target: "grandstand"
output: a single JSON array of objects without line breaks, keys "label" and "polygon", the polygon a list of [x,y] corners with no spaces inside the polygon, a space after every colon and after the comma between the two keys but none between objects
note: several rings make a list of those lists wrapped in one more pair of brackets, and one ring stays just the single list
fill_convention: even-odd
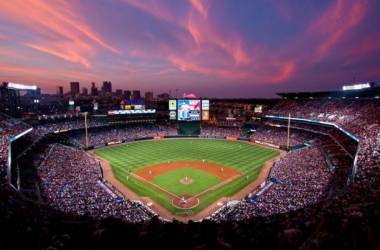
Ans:
[{"label": "grandstand", "polygon": [[278,94],[282,97],[257,126],[256,132],[242,139],[245,122],[233,123],[225,122],[201,124],[199,138],[221,139],[231,137],[282,149],[287,153],[274,163],[264,184],[251,189],[242,200],[231,200],[199,221],[193,221],[186,217],[180,222],[176,219],[164,218],[146,204],[132,200],[105,179],[98,161],[87,153],[88,149],[145,139],[178,137],[178,129],[172,124],[159,122],[151,117],[134,122],[123,122],[122,118],[103,119],[92,116],[88,121],[89,142],[86,146],[86,128],[82,117],[69,117],[42,121],[34,127],[0,112],[0,192],[1,199],[0,214],[0,245],[7,249],[35,248],[42,249],[63,245],[62,249],[78,248],[89,249],[100,249],[120,244],[121,239],[130,244],[131,248],[144,246],[142,234],[160,238],[156,247],[174,247],[167,239],[177,239],[175,246],[179,244],[191,249],[198,244],[199,227],[206,226],[219,230],[219,236],[236,249],[264,248],[277,249],[298,248],[316,242],[338,248],[367,249],[377,249],[380,229],[379,224],[379,196],[380,171],[379,167],[380,119],[380,101],[369,93],[379,93],[376,87],[376,91],[334,92]]}]

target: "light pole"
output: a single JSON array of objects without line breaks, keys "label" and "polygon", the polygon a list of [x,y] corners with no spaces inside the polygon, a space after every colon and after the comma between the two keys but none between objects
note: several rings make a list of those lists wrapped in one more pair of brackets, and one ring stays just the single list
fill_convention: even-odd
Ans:
[{"label": "light pole", "polygon": [[34,104],[36,113],[38,115],[39,110],[39,106],[40,100],[39,99],[35,99],[33,100]]}]

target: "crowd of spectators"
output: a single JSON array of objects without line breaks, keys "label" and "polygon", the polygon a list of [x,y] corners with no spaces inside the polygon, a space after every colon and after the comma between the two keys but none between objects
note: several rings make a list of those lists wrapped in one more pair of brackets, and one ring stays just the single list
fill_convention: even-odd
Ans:
[{"label": "crowd of spectators", "polygon": [[226,219],[215,222],[211,220],[180,222],[176,220],[168,221],[163,221],[156,217],[144,221],[132,223],[122,218],[114,218],[108,217],[97,220],[63,213],[44,206],[28,203],[18,197],[16,193],[6,192],[7,196],[0,192],[2,203],[0,207],[0,246],[4,249],[149,249],[157,248],[162,249],[203,249],[211,245],[218,246],[222,249],[277,249],[281,250],[292,249],[378,249],[380,234],[379,222],[380,218],[380,209],[379,205],[363,206],[345,210],[339,201],[333,200],[327,209],[321,204],[277,216],[255,217],[240,221]]},{"label": "crowd of spectators", "polygon": [[[81,129],[85,128],[85,123],[84,118],[78,117],[73,117],[69,118],[57,119],[51,120],[41,121],[40,125],[36,126],[35,127],[35,132],[34,132],[36,137],[45,135],[45,134],[49,133],[53,133],[57,131],[68,130],[72,130]],[[89,128],[107,126],[108,124],[107,122],[102,119],[87,118],[87,127]]]},{"label": "crowd of spectators", "polygon": [[245,121],[229,120],[219,120],[214,123],[218,126],[224,126],[239,127],[243,126],[245,123]]},{"label": "crowd of spectators", "polygon": [[8,159],[9,147],[10,140],[16,136],[19,135],[24,132],[31,128],[32,127],[22,122],[7,115],[0,113],[0,179],[0,183],[6,183],[5,178],[7,162]]},{"label": "crowd of spectators", "polygon": [[[262,141],[267,142],[281,146],[287,146],[288,132],[287,127],[275,127],[268,125],[264,125],[259,127],[258,127],[256,132],[252,134],[250,138]],[[310,132],[298,129],[291,129],[289,136],[289,146],[294,146],[299,145],[312,140],[316,137],[316,133],[310,133]]]},{"label": "crowd of spectators", "polygon": [[329,184],[332,178],[330,167],[326,161],[319,147],[308,147],[288,153],[276,162],[271,178],[275,178],[275,184],[263,194],[253,201],[249,196],[245,201],[240,202],[235,211],[225,215],[237,220],[247,219],[258,216],[266,216],[274,214],[279,214],[297,210],[304,207],[317,203],[327,196],[329,189]]},{"label": "crowd of spectators", "polygon": [[241,134],[243,130],[240,128],[219,127],[216,126],[202,126],[200,131],[200,135],[205,136],[223,136],[240,137]]},{"label": "crowd of spectators", "polygon": [[338,146],[335,140],[327,136],[323,136],[323,142],[320,147],[326,159],[331,167],[331,170],[333,174],[332,182],[330,184],[330,197],[336,196],[341,194],[345,189],[348,182],[350,178],[351,171],[353,164],[354,158],[349,154],[343,148]]},{"label": "crowd of spectators", "polygon": [[[292,117],[302,118],[333,122],[359,139],[359,147],[357,157],[356,168],[354,172],[353,180],[350,184],[345,196],[353,202],[370,201],[378,197],[377,191],[380,187],[379,154],[380,132],[380,127],[379,123],[380,117],[380,100],[331,100],[327,101],[315,100],[287,100],[279,103],[270,113],[270,115],[283,115],[287,112],[292,111]],[[335,129],[331,134],[346,150],[352,157],[355,157],[356,149],[356,143],[348,139]]]},{"label": "crowd of spectators", "polygon": [[[99,168],[95,161],[83,152],[61,146],[57,146],[38,169],[44,198],[58,210],[28,203],[6,185],[1,184],[0,225],[0,247],[11,248],[46,248],[50,246],[63,249],[81,246],[84,249],[98,249],[127,246],[131,248],[144,249],[155,247],[192,249],[196,246],[216,243],[228,249],[228,245],[235,249],[269,248],[274,249],[325,249],[329,248],[342,249],[379,249],[380,229],[379,187],[380,175],[378,158],[380,138],[380,105],[378,101],[286,100],[277,105],[270,114],[285,116],[291,111],[293,117],[332,122],[340,126],[360,140],[355,172],[351,172],[357,145],[343,133],[332,127],[303,124],[292,125],[300,129],[317,132],[322,136],[312,138],[314,146],[293,151],[276,162],[271,176],[275,181],[273,185],[255,200],[248,197],[232,206],[224,213],[217,213],[211,219],[215,221],[191,222],[183,224],[176,221],[164,222],[154,217],[149,220],[149,214],[141,204],[133,203],[127,199],[114,199],[98,184],[97,179],[102,181]],[[8,153],[7,146],[11,137],[30,127],[11,118],[1,115],[0,132],[0,144],[2,152]],[[205,127],[201,128],[201,135],[239,136],[242,131],[236,128]],[[40,135],[67,128],[83,128],[83,125],[71,126],[62,122],[62,126],[52,124],[35,130],[41,131]],[[122,132],[111,130],[109,139],[120,138]],[[279,129],[268,134],[275,138],[284,138]],[[7,156],[1,153],[1,169],[5,169]],[[66,221],[76,220],[81,222],[72,222],[62,223],[62,219]],[[353,203],[361,203],[351,208],[347,206]],[[363,202],[374,204],[363,207]],[[302,135],[294,134],[294,140]],[[347,188],[347,180],[352,180]],[[92,124],[93,127],[105,125]],[[66,216],[62,211],[71,213]],[[136,137],[145,137],[143,133]]]},{"label": "crowd of spectators", "polygon": [[[277,180],[271,187],[253,201],[250,195],[235,205],[230,204],[221,212],[215,213],[212,218],[217,221],[254,220],[257,216],[266,218],[266,222],[278,222],[292,217],[293,224],[291,230],[277,231],[278,248],[291,249],[302,246],[306,249],[315,249],[322,246],[318,234],[322,235],[321,226],[330,244],[334,243],[336,248],[371,249],[378,249],[379,229],[379,212],[368,214],[363,207],[359,208],[358,204],[375,204],[378,210],[380,179],[380,170],[378,161],[380,137],[380,101],[320,101],[300,100],[298,101],[283,101],[274,108],[270,115],[288,116],[290,111],[293,117],[331,122],[336,124],[352,134],[359,139],[360,143],[342,131],[332,126],[292,121],[291,129],[300,129],[319,134],[311,143],[319,146],[309,147],[294,151],[277,161],[274,167],[272,176]],[[333,220],[329,226],[335,228],[334,232],[326,234],[326,216]],[[280,125],[286,128],[288,121],[273,120],[267,123]],[[311,236],[308,229],[314,221],[320,221],[319,227],[314,224],[315,232]],[[272,131],[267,134],[273,140],[277,139],[278,135],[277,131]],[[356,169],[352,166],[358,149]],[[375,217],[375,221],[364,220]],[[356,209],[349,209],[350,204]]]},{"label": "crowd of spectators", "polygon": [[[353,158],[356,152],[358,145],[357,141],[339,129],[331,125],[324,125],[317,123],[313,123],[298,121],[291,121],[290,126],[290,130],[291,132],[295,130],[301,130],[318,134],[328,135],[336,141],[334,142],[346,150],[349,155]],[[269,120],[267,123],[273,126],[279,126],[286,129],[288,125],[288,121],[280,120]]]},{"label": "crowd of spectators", "polygon": [[113,197],[98,183],[103,181],[99,162],[82,151],[60,145],[53,145],[49,154],[39,167],[38,172],[40,179],[40,185],[42,192],[42,196],[51,207],[67,213],[75,214],[79,216],[106,217],[123,217],[132,222],[149,219],[148,215],[140,208],[141,204],[130,201],[127,199],[121,199]]},{"label": "crowd of spectators", "polygon": [[284,100],[277,104],[267,115],[288,117],[290,112],[291,117],[296,118],[301,118],[333,123],[344,128],[351,125],[352,122],[364,119],[363,115],[363,111],[367,113],[372,108],[379,105],[379,101],[367,100],[335,100],[331,99],[315,100]]},{"label": "crowd of spectators", "polygon": [[[102,144],[113,141],[120,141],[126,139],[131,139],[147,137],[161,136],[174,135],[178,135],[177,129],[168,126],[152,124],[133,124],[125,126],[109,126],[96,128],[92,128],[88,130],[89,145],[97,145]],[[68,139],[75,142],[85,147],[86,143],[86,135],[84,129],[80,130],[75,130],[64,134]]]}]

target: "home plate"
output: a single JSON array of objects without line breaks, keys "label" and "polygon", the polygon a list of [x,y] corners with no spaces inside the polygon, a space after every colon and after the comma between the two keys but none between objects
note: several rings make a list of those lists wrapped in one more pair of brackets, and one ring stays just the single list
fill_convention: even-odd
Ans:
[{"label": "home plate", "polygon": [[154,204],[152,202],[148,202],[146,205],[150,207],[151,206]]},{"label": "home plate", "polygon": [[222,206],[223,204],[220,202],[217,203],[218,206]]}]

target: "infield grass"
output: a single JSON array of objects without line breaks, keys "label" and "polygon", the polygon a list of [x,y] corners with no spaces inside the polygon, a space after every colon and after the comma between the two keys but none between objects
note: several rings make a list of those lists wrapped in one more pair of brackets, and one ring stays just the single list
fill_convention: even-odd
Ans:
[{"label": "infield grass", "polygon": [[[220,183],[221,183],[220,178],[212,174],[199,170],[191,168],[182,168],[176,170],[165,173],[155,177],[153,183],[170,192],[176,195],[196,195]],[[179,181],[186,177],[190,178],[193,182],[189,184],[184,184]]]},{"label": "infield grass", "polygon": [[[222,197],[227,197],[231,196],[254,181],[258,177],[265,162],[279,155],[277,151],[247,143],[236,141],[201,139],[174,139],[172,140],[156,140],[139,142],[101,149],[94,152],[97,155],[103,158],[109,162],[116,178],[131,190],[140,196],[149,197],[174,214],[183,210],[172,207],[172,198],[165,194],[139,180],[131,177],[130,173],[149,166],[163,163],[181,161],[196,161],[200,162],[204,159],[209,162],[226,166],[243,172],[242,177],[238,178],[219,188],[200,197],[200,204],[192,210],[195,214],[210,206],[213,202]],[[178,176],[173,178],[173,184],[169,184],[167,180],[162,182],[168,187],[162,187],[162,183],[156,184],[169,191],[168,189],[175,190],[175,186],[182,188],[179,179],[184,178],[183,173],[177,170],[172,173]],[[156,180],[161,183],[160,177]],[[201,193],[198,189],[196,192]]]}]

